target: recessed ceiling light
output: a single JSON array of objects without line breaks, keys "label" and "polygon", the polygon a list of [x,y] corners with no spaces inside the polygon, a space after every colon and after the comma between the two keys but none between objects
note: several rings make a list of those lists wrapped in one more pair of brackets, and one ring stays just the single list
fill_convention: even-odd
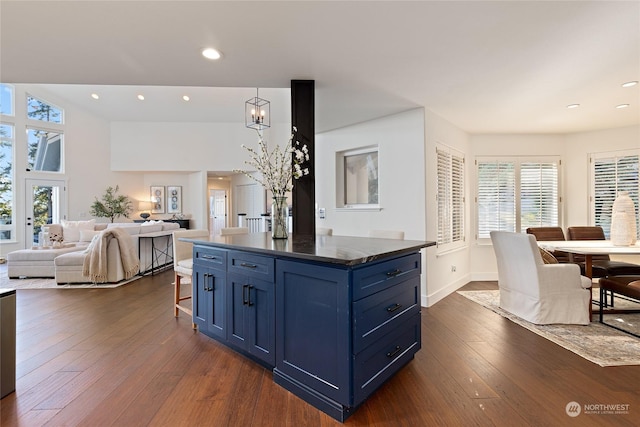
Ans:
[{"label": "recessed ceiling light", "polygon": [[98,98],[99,100],[99,95],[95,93],[92,93],[91,96],[92,98],[97,100]]},{"label": "recessed ceiling light", "polygon": [[638,81],[630,81],[622,84],[621,86],[627,88],[625,87],[630,87],[634,86],[638,84]]},{"label": "recessed ceiling light", "polygon": [[185,101],[189,101],[190,99],[190,97],[186,95],[185,95],[181,98]]},{"label": "recessed ceiling light", "polygon": [[207,59],[216,60],[221,58],[221,53],[217,50],[213,48],[207,48],[202,51],[202,55]]},{"label": "recessed ceiling light", "polygon": [[621,104],[616,106],[617,109],[621,109],[626,108],[630,106],[630,104]]},{"label": "recessed ceiling light", "polygon": [[136,96],[138,97],[137,98],[142,101],[143,100],[146,98],[141,94],[140,94]]},{"label": "recessed ceiling light", "polygon": [[579,104],[570,104],[565,108],[572,109],[577,108],[581,105]]}]

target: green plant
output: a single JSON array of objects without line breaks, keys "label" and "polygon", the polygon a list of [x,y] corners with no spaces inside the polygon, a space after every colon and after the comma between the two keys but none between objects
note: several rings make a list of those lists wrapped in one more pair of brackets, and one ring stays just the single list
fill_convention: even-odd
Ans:
[{"label": "green plant", "polygon": [[91,207],[90,214],[96,217],[103,217],[110,218],[111,223],[113,223],[116,217],[121,216],[128,218],[133,209],[131,200],[126,195],[117,195],[119,188],[117,185],[114,190],[113,186],[107,188],[101,200],[96,199]]}]

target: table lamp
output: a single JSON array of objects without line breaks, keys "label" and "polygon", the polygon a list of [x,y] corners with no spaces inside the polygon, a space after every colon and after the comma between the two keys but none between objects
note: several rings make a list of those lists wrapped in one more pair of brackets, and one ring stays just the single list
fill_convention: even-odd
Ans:
[{"label": "table lamp", "polygon": [[151,202],[147,201],[139,201],[138,204],[138,210],[142,211],[141,212],[139,216],[145,220],[150,217],[150,215],[149,211],[150,211],[152,206]]}]

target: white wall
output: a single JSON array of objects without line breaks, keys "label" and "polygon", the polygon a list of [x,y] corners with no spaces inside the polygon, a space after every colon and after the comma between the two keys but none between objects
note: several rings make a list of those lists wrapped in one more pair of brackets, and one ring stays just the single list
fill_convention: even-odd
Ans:
[{"label": "white wall", "polygon": [[[111,127],[111,168],[115,171],[183,171],[187,172],[198,171],[228,171],[247,168],[245,162],[249,158],[246,150],[241,147],[242,144],[257,148],[258,137],[255,131],[244,127],[244,123],[168,123],[146,122],[112,122]],[[264,137],[268,144],[288,142],[290,135],[290,126],[286,124],[273,124],[271,128],[264,131]]]},{"label": "white wall", "polygon": [[[326,219],[316,219],[317,226],[332,228],[335,235],[367,236],[370,229],[401,230],[405,232],[405,239],[425,239],[424,205],[425,207],[424,174],[424,113],[422,109],[415,109],[407,112],[323,133],[316,135],[315,150],[315,161],[316,201],[319,208],[326,208]],[[336,152],[365,147],[373,145],[379,146],[379,202],[382,209],[373,211],[336,209]]]},{"label": "white wall", "polygon": [[[426,191],[425,218],[426,233],[427,240],[437,241],[437,167],[436,146],[440,144],[453,148],[465,154],[465,174],[468,178],[470,168],[469,157],[469,136],[454,125],[430,111],[426,109],[424,122],[425,136],[426,173],[424,175]],[[465,224],[466,246],[450,252],[442,252],[435,246],[426,249],[425,268],[427,279],[427,287],[422,299],[422,306],[430,306],[468,282],[470,274],[469,255],[470,229],[469,225],[470,211],[470,184],[467,177],[465,185],[466,200],[465,213],[467,220]]]}]

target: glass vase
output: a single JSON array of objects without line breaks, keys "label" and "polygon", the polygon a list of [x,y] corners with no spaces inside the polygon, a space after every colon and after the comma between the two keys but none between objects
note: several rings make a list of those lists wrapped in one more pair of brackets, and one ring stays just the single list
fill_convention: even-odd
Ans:
[{"label": "glass vase", "polygon": [[272,239],[288,239],[288,209],[287,198],[283,196],[274,196],[272,200],[271,215],[271,223]]}]

